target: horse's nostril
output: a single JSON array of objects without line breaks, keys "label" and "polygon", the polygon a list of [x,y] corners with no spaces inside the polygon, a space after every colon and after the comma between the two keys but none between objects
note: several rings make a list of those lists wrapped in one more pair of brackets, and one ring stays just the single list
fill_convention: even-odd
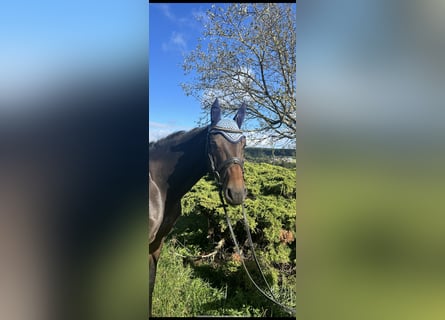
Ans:
[{"label": "horse's nostril", "polygon": [[246,190],[244,189],[239,189],[241,190],[236,189],[226,188],[225,193],[225,197],[228,202],[233,205],[241,204],[244,200],[247,194],[242,192]]},{"label": "horse's nostril", "polygon": [[228,188],[227,191],[227,196],[229,199],[233,199],[233,197],[232,192],[230,188]]}]

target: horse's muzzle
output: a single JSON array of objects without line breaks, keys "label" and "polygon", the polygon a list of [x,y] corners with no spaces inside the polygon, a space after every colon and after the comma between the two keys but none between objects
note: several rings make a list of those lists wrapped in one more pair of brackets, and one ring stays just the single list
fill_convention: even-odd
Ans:
[{"label": "horse's muzzle", "polygon": [[247,193],[245,188],[234,188],[226,187],[224,191],[224,195],[227,201],[230,205],[239,205],[243,203]]},{"label": "horse's muzzle", "polygon": [[242,161],[239,160],[234,162],[228,162],[229,164],[223,175],[223,190],[224,196],[227,202],[231,205],[239,205],[243,203],[246,196],[246,190],[244,180]]}]

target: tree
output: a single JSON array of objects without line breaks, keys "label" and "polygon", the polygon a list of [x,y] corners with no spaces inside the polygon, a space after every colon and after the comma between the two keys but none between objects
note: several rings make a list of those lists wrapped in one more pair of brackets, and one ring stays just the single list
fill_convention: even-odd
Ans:
[{"label": "tree", "polygon": [[200,101],[205,114],[199,121],[203,123],[213,100],[218,97],[223,108],[234,112],[245,101],[248,106],[248,122],[256,136],[261,136],[274,142],[286,140],[295,143],[296,116],[296,4],[280,4],[276,3],[264,4],[236,4],[217,6],[213,5],[200,20],[205,24],[202,37],[198,39],[197,47],[185,57],[183,68],[186,75],[194,73],[195,77],[192,82],[181,84],[186,94],[193,96]]}]

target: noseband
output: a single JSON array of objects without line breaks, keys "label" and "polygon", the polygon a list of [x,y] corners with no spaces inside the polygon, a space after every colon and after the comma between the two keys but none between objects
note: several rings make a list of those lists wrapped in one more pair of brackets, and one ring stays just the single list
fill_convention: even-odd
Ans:
[{"label": "noseband", "polygon": [[[229,128],[215,126],[213,127],[209,127],[207,137],[207,155],[209,159],[210,167],[211,171],[214,175],[216,180],[219,185],[222,185],[222,178],[224,178],[227,171],[229,167],[235,164],[239,165],[244,175],[244,160],[237,157],[232,157],[224,161],[216,167],[215,164],[214,157],[209,146],[210,142],[210,134],[222,134],[226,139],[228,141],[233,144],[239,143],[244,136],[240,130]],[[233,139],[234,135],[237,139]]]}]

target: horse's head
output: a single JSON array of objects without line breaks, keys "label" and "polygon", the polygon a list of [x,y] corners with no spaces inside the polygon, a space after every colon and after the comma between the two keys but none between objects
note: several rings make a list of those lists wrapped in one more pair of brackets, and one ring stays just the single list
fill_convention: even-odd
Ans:
[{"label": "horse's head", "polygon": [[208,153],[211,169],[216,176],[218,181],[221,185],[224,196],[228,203],[232,205],[238,205],[243,203],[246,195],[246,191],[243,174],[244,154],[244,148],[246,144],[246,139],[240,128],[246,112],[246,107],[244,103],[239,109],[233,120],[227,119],[221,119],[221,110],[219,106],[218,99],[216,99],[211,108],[211,122],[208,133]]}]

